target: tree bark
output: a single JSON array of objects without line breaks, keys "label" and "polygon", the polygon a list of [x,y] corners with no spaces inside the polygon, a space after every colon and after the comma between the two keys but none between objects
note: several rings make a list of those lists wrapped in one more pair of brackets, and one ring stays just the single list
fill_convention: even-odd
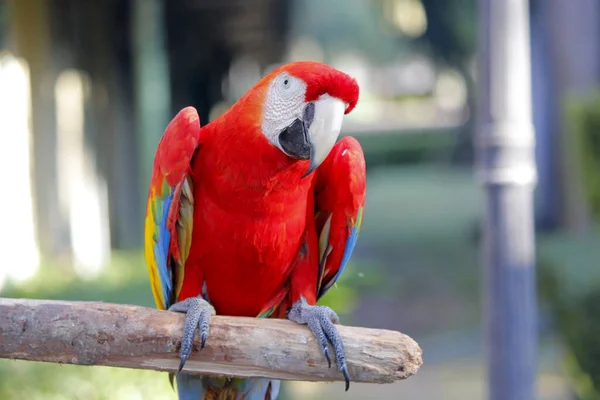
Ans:
[{"label": "tree bark", "polygon": [[[92,302],[77,302],[13,299],[0,299],[0,358],[86,365],[99,365],[176,372],[179,362],[177,352],[183,332],[184,315],[137,306]],[[265,377],[288,380],[319,381],[343,381],[342,375],[333,365],[330,369],[308,327],[284,320],[215,316],[211,318],[210,335],[202,352],[197,337],[192,355],[185,365],[184,372],[203,375],[246,377]],[[351,380],[355,382],[389,383],[415,375],[422,363],[422,351],[414,340],[400,332],[354,327],[338,326],[345,347]]]}]

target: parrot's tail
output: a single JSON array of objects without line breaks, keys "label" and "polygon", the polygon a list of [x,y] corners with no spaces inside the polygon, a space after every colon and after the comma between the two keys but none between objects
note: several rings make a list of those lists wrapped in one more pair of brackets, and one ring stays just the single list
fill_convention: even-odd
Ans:
[{"label": "parrot's tail", "polygon": [[176,377],[178,397],[179,400],[276,400],[279,393],[280,385],[280,381],[263,378],[234,379],[228,378],[218,378],[204,377],[186,374],[178,374]]}]

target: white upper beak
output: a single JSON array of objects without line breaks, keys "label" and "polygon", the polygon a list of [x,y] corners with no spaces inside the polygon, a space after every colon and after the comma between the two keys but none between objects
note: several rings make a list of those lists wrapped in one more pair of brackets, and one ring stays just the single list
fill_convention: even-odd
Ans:
[{"label": "white upper beak", "polygon": [[308,133],[311,150],[309,170],[306,172],[305,176],[318,167],[326,158],[335,144],[339,136],[345,111],[347,106],[343,101],[325,94],[321,96],[318,100],[314,102],[315,107],[314,118],[309,128]]}]

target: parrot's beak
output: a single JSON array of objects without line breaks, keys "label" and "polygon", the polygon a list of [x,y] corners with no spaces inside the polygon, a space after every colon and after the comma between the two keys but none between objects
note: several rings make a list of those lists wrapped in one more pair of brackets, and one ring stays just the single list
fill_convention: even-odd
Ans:
[{"label": "parrot's beak", "polygon": [[309,168],[303,177],[307,176],[317,168],[326,158],[335,144],[340,134],[343,119],[347,105],[341,100],[326,94],[313,103],[309,103],[305,110],[305,114],[307,114],[306,110],[313,104],[313,117],[308,130],[308,139],[310,150],[310,163]]},{"label": "parrot's beak", "polygon": [[293,123],[283,130],[279,137],[279,143],[283,151],[291,157],[301,160],[310,160],[309,168],[302,177],[309,175],[324,161],[335,144],[340,133],[343,118],[347,105],[341,100],[325,94],[316,101],[308,103],[305,108],[301,119],[296,119]]}]

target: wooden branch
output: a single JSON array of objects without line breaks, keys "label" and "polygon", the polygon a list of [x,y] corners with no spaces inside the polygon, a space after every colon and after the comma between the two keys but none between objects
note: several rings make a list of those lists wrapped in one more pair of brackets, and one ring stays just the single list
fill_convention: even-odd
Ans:
[{"label": "wooden branch", "polygon": [[[96,302],[77,302],[13,299],[0,299],[0,358],[86,365],[99,365],[175,372],[179,363],[177,351],[182,333],[184,315],[142,307]],[[211,318],[210,335],[205,348],[199,353],[199,340],[195,342],[193,353],[183,371],[194,374],[245,377],[266,377],[287,380],[322,381],[342,381],[342,374],[334,367],[330,368],[308,328],[286,320],[216,316]],[[345,346],[351,380],[357,382],[388,383],[409,377],[417,372],[422,363],[422,351],[416,342],[408,336],[395,331],[339,326],[339,331]]]}]

